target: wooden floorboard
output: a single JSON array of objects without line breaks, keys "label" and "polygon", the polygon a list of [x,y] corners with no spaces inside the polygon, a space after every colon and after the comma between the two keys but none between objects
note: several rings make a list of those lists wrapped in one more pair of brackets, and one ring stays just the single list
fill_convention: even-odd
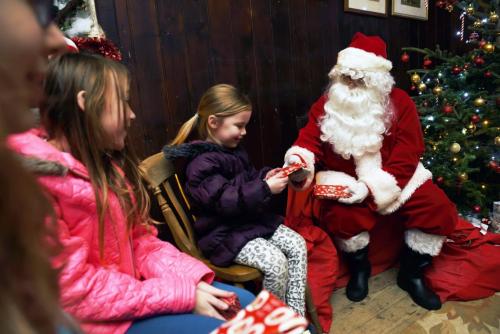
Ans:
[{"label": "wooden floorboard", "polygon": [[382,334],[402,333],[407,334],[452,334],[471,333],[500,334],[500,293],[485,299],[468,302],[446,302],[440,311],[428,311],[416,305],[404,290],[399,289],[396,283],[397,269],[392,269],[369,279],[369,296],[361,302],[354,303],[345,298],[345,289],[336,290],[331,299],[334,311],[334,318],[330,333],[359,333]]}]

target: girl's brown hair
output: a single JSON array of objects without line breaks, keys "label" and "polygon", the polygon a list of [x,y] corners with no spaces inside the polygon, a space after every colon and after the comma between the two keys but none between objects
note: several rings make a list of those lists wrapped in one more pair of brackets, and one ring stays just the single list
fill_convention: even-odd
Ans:
[{"label": "girl's brown hair", "polygon": [[57,278],[57,272],[53,270],[49,260],[50,256],[55,255],[58,249],[55,233],[54,219],[46,219],[52,216],[51,205],[39,188],[33,176],[22,168],[18,158],[5,147],[4,143],[0,143],[0,183],[2,187],[0,194],[0,265],[2,272],[0,276],[0,285],[2,289],[0,296],[0,313],[2,317],[0,328],[1,332],[46,333],[55,333],[57,323],[61,324]]},{"label": "girl's brown hair", "polygon": [[[136,223],[148,221],[147,217],[149,209],[149,198],[142,182],[138,167],[138,159],[130,146],[126,143],[125,148],[120,151],[110,151],[106,146],[107,138],[101,124],[101,116],[105,108],[106,98],[106,92],[109,87],[115,89],[124,126],[127,127],[125,113],[127,109],[127,92],[130,81],[128,72],[124,65],[97,55],[81,54],[66,54],[54,59],[50,62],[45,83],[46,102],[41,110],[43,124],[48,133],[50,138],[65,138],[74,157],[79,160],[87,167],[93,187],[99,216],[99,235],[100,255],[103,256],[104,242],[104,221],[107,211],[108,193],[111,189],[118,197],[123,208],[127,214],[127,223],[130,230]],[[81,91],[85,91],[85,108],[82,112],[77,103],[77,94]],[[124,171],[124,175],[117,169],[116,164]]]},{"label": "girl's brown hair", "polygon": [[200,101],[197,109],[197,113],[182,125],[178,133],[169,145],[178,145],[184,143],[196,127],[200,139],[204,140],[212,137],[208,123],[208,119],[210,115],[222,118],[228,117],[239,113],[245,111],[251,110],[251,103],[248,97],[242,93],[232,85],[224,84],[218,84],[210,88],[205,92]]}]

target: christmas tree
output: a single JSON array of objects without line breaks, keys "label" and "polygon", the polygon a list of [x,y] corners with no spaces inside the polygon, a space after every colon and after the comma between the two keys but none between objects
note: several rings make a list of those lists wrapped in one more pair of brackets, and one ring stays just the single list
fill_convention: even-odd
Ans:
[{"label": "christmas tree", "polygon": [[482,217],[487,217],[494,201],[498,201],[500,192],[499,182],[500,170],[500,127],[498,113],[500,102],[500,73],[499,0],[487,1],[436,1],[436,6],[451,11],[460,10],[460,26],[456,36],[465,42],[468,50],[461,55],[441,50],[438,45],[435,50],[408,47],[403,49],[402,62],[408,62],[411,52],[423,55],[423,68],[408,70],[412,82],[411,93],[420,113],[426,147],[426,152],[422,160],[424,166],[431,170],[435,181],[457,205],[460,212],[467,215],[473,213]]}]

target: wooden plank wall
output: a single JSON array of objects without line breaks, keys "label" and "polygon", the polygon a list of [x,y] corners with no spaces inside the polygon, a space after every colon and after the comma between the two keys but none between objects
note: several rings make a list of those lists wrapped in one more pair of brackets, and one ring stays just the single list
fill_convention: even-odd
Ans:
[{"label": "wooden plank wall", "polygon": [[[293,142],[309,107],[322,93],[327,83],[327,72],[335,64],[337,52],[346,47],[355,31],[381,35],[388,42],[388,53],[396,68],[393,72],[400,87],[408,88],[408,80],[400,61],[400,48],[404,46],[432,47],[438,42],[444,49],[453,47],[457,25],[446,11],[436,9],[431,1],[429,20],[425,22],[393,16],[379,17],[344,12],[342,0],[96,0],[99,20],[109,37],[120,47],[133,78],[132,93],[132,106],[138,115],[131,138],[141,157],[158,152],[165,143],[172,138],[182,123],[194,114],[199,98],[208,87],[217,83],[231,83],[248,93],[253,103],[254,112],[244,144],[256,166],[281,165],[283,154]],[[422,60],[412,59],[414,66]]]}]

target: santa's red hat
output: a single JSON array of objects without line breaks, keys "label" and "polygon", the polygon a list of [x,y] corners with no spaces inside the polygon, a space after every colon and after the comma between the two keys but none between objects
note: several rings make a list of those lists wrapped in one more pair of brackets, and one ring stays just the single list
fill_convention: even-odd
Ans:
[{"label": "santa's red hat", "polygon": [[389,72],[392,68],[392,63],[387,59],[386,44],[379,36],[369,36],[362,34],[364,33],[357,32],[354,36],[348,48],[345,49],[339,52],[337,61],[337,65],[339,66],[361,71],[382,72]]}]

